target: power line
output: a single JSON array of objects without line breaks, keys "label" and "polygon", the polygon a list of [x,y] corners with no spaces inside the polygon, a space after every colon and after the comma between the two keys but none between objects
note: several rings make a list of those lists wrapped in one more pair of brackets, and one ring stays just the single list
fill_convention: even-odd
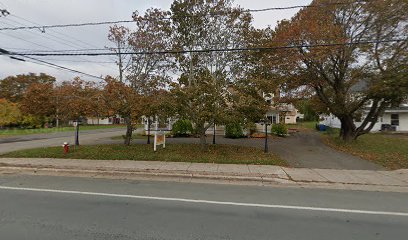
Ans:
[{"label": "power line", "polygon": [[0,55],[6,55],[10,56],[10,58],[21,61],[26,61],[25,59],[17,58],[13,56],[20,56],[33,61],[28,61],[28,62],[35,63],[41,65],[45,65],[49,67],[56,68],[60,70],[63,70],[79,74],[94,78],[101,79],[103,80],[104,78],[94,75],[90,74],[80,71],[70,68],[59,65],[42,60],[32,57],[28,56],[24,56],[10,52],[7,50],[0,48]]},{"label": "power line", "polygon": [[[46,33],[44,32],[43,34],[38,32],[37,33],[41,35],[40,36],[52,41],[71,47],[75,47],[80,46],[74,42],[70,41],[65,38],[62,38],[58,36],[53,35],[49,33],[47,35],[43,35]],[[35,35],[33,36],[38,36],[38,35],[29,30],[25,29],[23,29],[29,33]],[[9,21],[19,24],[21,24],[21,23],[11,19],[6,19]],[[31,21],[21,18],[22,19],[27,22],[29,22]],[[82,58],[79,58],[85,61],[87,60],[83,58]],[[105,67],[107,66],[105,65],[99,65]],[[52,30],[50,31],[57,32],[53,30]],[[24,24],[23,24],[22,25],[28,26]],[[9,25],[11,24],[7,23],[5,24],[9,24]],[[50,48],[46,47],[49,49],[52,49]],[[69,37],[71,36],[66,35]],[[37,43],[36,45],[38,45]]]},{"label": "power line", "polygon": [[99,61],[83,60],[69,60],[61,59],[41,58],[42,60],[51,61],[64,62],[81,63],[89,63],[106,64],[116,64],[116,62],[112,61]]},{"label": "power line", "polygon": [[49,49],[53,50],[52,49],[46,46],[30,41],[23,38],[18,37],[11,35],[10,35],[0,32],[0,34],[2,34],[8,37],[9,37],[21,40],[22,41],[30,43],[34,45],[36,45],[43,48]]},{"label": "power line", "polygon": [[288,10],[302,8],[318,8],[331,6],[336,5],[348,5],[354,3],[364,3],[369,1],[367,0],[362,0],[360,1],[339,2],[327,3],[317,4],[303,5],[299,5],[284,7],[275,7],[259,9],[255,9],[243,10],[246,12],[253,12],[251,13],[257,12],[261,12],[277,10]]},{"label": "power line", "polygon": [[[69,49],[51,50],[35,50],[24,48],[8,48],[11,49],[22,50],[26,52],[26,53],[33,52],[74,52],[98,51],[115,50],[116,50],[120,49],[116,47],[107,47],[105,48],[97,48],[79,49]],[[121,49],[125,50],[128,48],[120,48]]]},{"label": "power line", "polygon": [[[263,51],[283,49],[306,48],[331,47],[341,46],[362,45],[375,44],[384,43],[399,42],[408,41],[408,39],[391,39],[389,40],[371,40],[354,42],[338,43],[316,44],[311,44],[289,45],[284,46],[264,47],[236,48],[211,49],[191,50],[175,50],[153,51],[127,52],[121,53],[124,55],[142,55],[165,54],[173,54],[196,53],[224,52],[231,52],[254,51]],[[11,52],[10,55],[31,56],[100,56],[117,55],[117,53],[112,52],[94,53],[90,52],[86,53],[15,53]]]},{"label": "power line", "polygon": [[57,68],[71,72],[76,73],[90,77],[104,80],[104,78],[94,75],[90,74],[80,71],[70,68],[62,66],[52,63],[35,58],[27,56],[22,56],[31,60],[32,60],[45,64],[49,66]]},{"label": "power line", "polygon": [[[55,33],[65,37],[76,41],[84,46],[88,46],[94,48],[96,48],[99,47],[92,44],[86,42],[72,36],[64,33],[59,32],[53,29],[51,29],[49,30]],[[13,14],[10,16],[12,17],[23,20],[23,21],[34,24],[39,25],[41,25],[40,24],[27,19]],[[82,48],[82,46],[71,41],[67,41],[70,42],[81,48]],[[44,33],[46,32],[41,32]]]},{"label": "power line", "polygon": [[[55,28],[78,27],[90,26],[105,25],[109,25],[123,23],[134,23],[134,20],[119,20],[117,21],[105,21],[97,22],[75,23],[65,24],[47,25],[25,26],[0,28],[0,31],[4,31],[9,30],[11,31],[27,29],[37,29],[41,31],[45,31],[45,29]],[[276,7],[260,9],[247,9],[242,11],[244,12],[253,13],[270,11],[285,10],[295,9],[302,8],[314,8],[319,7],[317,8],[325,7],[333,5],[345,5],[355,3],[363,3],[368,1],[358,1],[338,2],[322,4],[302,5],[291,6],[285,7]],[[228,12],[216,12],[218,13],[206,14],[211,16],[228,14]],[[172,18],[170,17],[159,18],[165,20],[169,20]],[[189,16],[185,15],[182,17],[198,17],[196,16]],[[150,20],[152,19],[146,18],[143,20]]]}]

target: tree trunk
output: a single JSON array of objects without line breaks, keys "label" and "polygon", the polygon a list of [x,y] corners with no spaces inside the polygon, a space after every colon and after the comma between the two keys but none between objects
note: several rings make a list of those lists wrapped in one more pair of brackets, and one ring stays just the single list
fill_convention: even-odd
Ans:
[{"label": "tree trunk", "polygon": [[131,142],[133,129],[132,124],[131,118],[129,117],[125,117],[126,127],[127,125],[126,132],[124,143],[125,145],[129,146]]},{"label": "tree trunk", "polygon": [[199,134],[201,135],[199,135],[200,137],[200,141],[201,149],[205,151],[209,150],[208,149],[207,140],[205,133],[205,129],[203,128],[201,128]]},{"label": "tree trunk", "polygon": [[206,124],[198,124],[196,125],[197,129],[197,133],[199,134],[201,148],[203,151],[207,151],[208,149],[207,141],[206,136],[206,130],[209,128],[204,125]]},{"label": "tree trunk", "polygon": [[352,116],[344,116],[340,118],[341,124],[340,137],[346,142],[350,142],[354,140],[355,140],[356,131],[356,127],[353,120]]}]

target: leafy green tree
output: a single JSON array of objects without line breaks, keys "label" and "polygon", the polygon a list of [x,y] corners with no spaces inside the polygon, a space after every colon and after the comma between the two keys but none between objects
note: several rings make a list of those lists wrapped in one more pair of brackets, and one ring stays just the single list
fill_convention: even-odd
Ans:
[{"label": "leafy green tree", "polygon": [[304,115],[304,121],[317,121],[319,117],[319,115],[316,111],[317,107],[313,105],[312,99],[303,99],[295,102],[295,104],[294,104],[296,108],[300,113]]},{"label": "leafy green tree", "polygon": [[191,136],[191,135],[193,132],[193,127],[191,121],[183,119],[180,119],[173,124],[172,128],[172,132],[175,137],[186,137]]},{"label": "leafy green tree", "polygon": [[[204,149],[206,149],[206,140],[205,133],[214,123],[221,124],[226,122],[233,112],[232,93],[229,87],[239,76],[241,60],[236,53],[226,52],[205,52],[176,54],[177,68],[181,75],[177,82],[173,83],[171,87],[177,103],[179,115],[192,120],[200,137],[200,141]],[[231,0],[213,1],[199,0],[195,1],[187,0],[175,0],[171,7],[173,26],[173,35],[174,43],[173,50],[198,51],[208,49],[220,49],[246,46],[243,35],[247,32],[250,26],[252,18],[250,14],[235,6]]]},{"label": "leafy green tree", "polygon": [[21,118],[21,113],[17,104],[10,102],[5,99],[0,99],[0,126],[4,127],[5,126],[12,125],[16,125],[19,121]]},{"label": "leafy green tree", "polygon": [[[168,73],[172,65],[172,62],[168,55],[162,54],[138,54],[132,55],[127,59],[121,54],[124,49],[128,49],[134,52],[160,52],[170,49],[171,43],[171,25],[168,12],[153,8],[147,10],[144,15],[140,15],[136,10],[132,16],[136,26],[134,31],[122,26],[114,26],[110,28],[109,40],[115,43],[118,48],[114,49],[118,53],[119,76],[119,80],[132,88],[135,93],[140,97],[139,105],[144,114],[149,120],[149,128],[151,124],[150,119],[155,117],[160,112],[160,99],[162,91],[167,85],[170,80]],[[131,136],[132,116],[122,115],[128,123],[127,139]]]}]

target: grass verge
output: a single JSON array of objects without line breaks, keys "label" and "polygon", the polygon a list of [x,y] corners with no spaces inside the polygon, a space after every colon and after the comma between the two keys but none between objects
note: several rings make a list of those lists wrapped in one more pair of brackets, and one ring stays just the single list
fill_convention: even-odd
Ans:
[{"label": "grass verge", "polygon": [[[147,135],[135,134],[133,134],[132,137],[132,139],[146,139],[148,138]],[[121,136],[116,136],[110,138],[113,140],[124,140],[124,135],[119,135]],[[151,136],[151,139],[155,138],[153,137],[155,136]]]},{"label": "grass verge", "polygon": [[[8,129],[0,130],[0,137],[5,136],[28,135],[33,134],[51,133],[62,132],[68,132],[73,131],[76,129],[73,127],[61,127],[59,128],[49,128],[29,129]],[[83,125],[85,126],[80,126],[80,130],[92,130],[101,129],[120,128],[124,128],[124,126],[122,125]]]},{"label": "grass verge", "polygon": [[210,163],[235,164],[273,165],[287,166],[287,163],[274,154],[266,154],[260,149],[248,147],[225,145],[209,145],[209,151],[202,151],[200,145],[196,144],[176,144],[168,145],[164,150],[160,147],[155,154],[152,145],[133,145],[129,146],[119,145],[103,145],[81,146],[65,156],[61,147],[37,148],[38,149],[23,150],[0,155],[0,157],[21,158],[58,158],[81,159],[108,160],[129,160],[152,161],[187,162]]},{"label": "grass verge", "polygon": [[405,136],[389,135],[378,133],[373,133],[360,136],[356,141],[348,143],[342,141],[335,132],[331,134],[324,134],[323,137],[325,143],[330,146],[338,150],[349,153],[353,155],[358,156],[364,159],[372,161],[385,167],[392,170],[404,168],[408,168],[408,140]]}]

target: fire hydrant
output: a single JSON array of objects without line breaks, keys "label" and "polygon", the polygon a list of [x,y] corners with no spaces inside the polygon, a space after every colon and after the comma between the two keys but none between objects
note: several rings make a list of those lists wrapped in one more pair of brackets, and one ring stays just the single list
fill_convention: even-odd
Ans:
[{"label": "fire hydrant", "polygon": [[64,152],[64,154],[68,154],[69,152],[69,143],[65,142],[64,142],[62,146],[63,146]]}]

